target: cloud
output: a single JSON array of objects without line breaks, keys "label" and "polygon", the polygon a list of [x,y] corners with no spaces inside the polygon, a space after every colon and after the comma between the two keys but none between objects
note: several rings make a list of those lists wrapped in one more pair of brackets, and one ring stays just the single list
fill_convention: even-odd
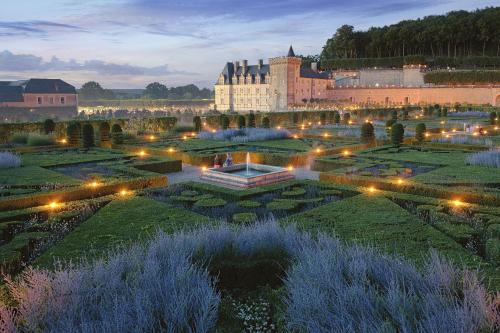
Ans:
[{"label": "cloud", "polygon": [[92,72],[100,75],[119,76],[155,76],[178,75],[196,75],[196,73],[181,71],[170,70],[168,65],[164,65],[152,67],[134,66],[136,65],[110,63],[99,60],[87,60],[83,62],[79,62],[72,60],[67,61],[54,57],[49,61],[44,61],[43,58],[32,55],[14,54],[6,50],[0,53],[0,71],[13,72],[28,72],[32,71],[43,72],[71,71],[76,72]]},{"label": "cloud", "polygon": [[50,21],[34,20],[28,21],[0,21],[0,36],[28,36],[32,35],[37,36],[46,36],[51,33],[58,32],[87,32],[87,30],[75,25],[66,24],[55,22]]}]

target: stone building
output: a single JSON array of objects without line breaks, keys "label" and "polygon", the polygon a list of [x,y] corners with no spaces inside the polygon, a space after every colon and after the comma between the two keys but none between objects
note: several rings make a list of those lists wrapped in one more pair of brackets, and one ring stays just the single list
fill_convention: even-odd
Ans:
[{"label": "stone building", "polygon": [[63,119],[72,117],[77,114],[78,102],[77,92],[75,87],[59,79],[31,79],[19,81],[0,81],[0,115],[2,119],[9,118],[20,120],[29,120],[35,116],[56,118]]},{"label": "stone building", "polygon": [[332,89],[332,80],[330,72],[319,72],[316,63],[311,64],[311,68],[301,68],[301,57],[296,57],[291,45],[287,56],[268,59],[270,64],[264,64],[263,60],[259,60],[257,65],[248,65],[248,60],[230,62],[226,64],[215,85],[215,105],[218,111],[235,111],[239,112],[260,111],[284,111],[292,104],[302,103],[306,100],[317,99],[327,99],[328,91]]}]

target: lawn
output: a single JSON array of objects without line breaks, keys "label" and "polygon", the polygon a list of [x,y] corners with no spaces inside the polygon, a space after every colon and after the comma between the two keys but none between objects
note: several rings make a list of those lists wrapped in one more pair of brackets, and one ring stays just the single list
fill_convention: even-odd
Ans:
[{"label": "lawn", "polygon": [[82,183],[78,180],[60,173],[37,166],[26,166],[18,168],[5,169],[0,172],[0,184],[5,185],[26,185],[30,186],[35,185],[41,185],[49,183],[52,184],[77,185]]},{"label": "lawn", "polygon": [[151,235],[159,229],[169,233],[185,228],[189,228],[211,221],[207,218],[189,211],[173,207],[169,205],[142,197],[133,197],[133,198],[113,201],[101,209],[89,219],[80,225],[63,239],[35,260],[34,264],[50,268],[54,258],[62,260],[72,260],[86,256],[92,256],[102,254],[118,245],[142,239]]}]

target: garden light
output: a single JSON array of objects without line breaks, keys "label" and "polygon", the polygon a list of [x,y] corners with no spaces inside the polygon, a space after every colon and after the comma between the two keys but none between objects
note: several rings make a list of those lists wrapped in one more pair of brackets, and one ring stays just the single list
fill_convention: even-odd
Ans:
[{"label": "garden light", "polygon": [[321,125],[321,121],[318,121],[318,125]]},{"label": "garden light", "polygon": [[316,150],[316,153],[321,153],[321,149],[320,148],[316,148],[315,152]]},{"label": "garden light", "polygon": [[498,130],[498,126],[496,126],[495,125],[494,130]]},{"label": "garden light", "polygon": [[452,132],[456,132],[457,130],[456,129],[452,129]]},{"label": "garden light", "polygon": [[441,133],[444,134],[447,132],[443,130],[442,129]]},{"label": "garden light", "polygon": [[305,125],[301,125],[301,129],[304,130],[305,129]]},{"label": "garden light", "polygon": [[348,122],[349,126],[350,125],[353,123],[350,119]]},{"label": "garden light", "polygon": [[204,173],[207,169],[207,167],[206,166],[202,166],[201,169]]},{"label": "garden light", "polygon": [[489,132],[486,130],[484,130],[483,133],[486,134]]},{"label": "garden light", "polygon": [[279,126],[275,127],[279,130],[281,129],[281,126]]},{"label": "garden light", "polygon": [[185,135],[183,135],[182,139],[185,140],[187,139],[187,136]]},{"label": "garden light", "polygon": [[398,180],[397,178],[397,183],[398,185],[402,185],[404,181],[402,180],[404,179],[399,178]]},{"label": "garden light", "polygon": [[212,133],[216,133],[216,130],[214,129],[211,130]]},{"label": "garden light", "polygon": [[121,196],[125,196],[129,193],[126,189],[122,189],[121,191],[120,189],[119,195]]},{"label": "garden light", "polygon": [[452,202],[455,207],[459,207],[463,205],[463,202],[457,199],[454,199],[456,200],[452,200],[454,201]]},{"label": "garden light", "polygon": [[139,153],[139,156],[144,157],[146,154],[147,153],[143,150],[142,149]]},{"label": "garden light", "polygon": [[175,151],[171,146],[169,149],[168,147],[168,152],[171,153],[175,152]]},{"label": "garden light", "polygon": [[376,188],[372,186],[368,188],[368,190],[370,193],[374,193],[376,190]]},{"label": "garden light", "polygon": [[150,135],[149,138],[151,141],[155,140],[156,139],[154,135]]},{"label": "garden light", "polygon": [[477,136],[480,134],[477,132],[475,132],[474,131],[473,136]]},{"label": "garden light", "polygon": [[329,136],[328,133],[324,133],[323,136],[326,138]]},{"label": "garden light", "polygon": [[445,121],[441,121],[440,124],[445,124]]},{"label": "garden light", "polygon": [[59,141],[61,144],[66,144],[67,143],[67,139],[64,138]]},{"label": "garden light", "polygon": [[48,205],[50,209],[54,210],[60,207],[60,204],[58,202],[54,201],[52,202]]},{"label": "garden light", "polygon": [[298,139],[298,135],[293,135],[294,140],[295,139]]},{"label": "garden light", "polygon": [[349,156],[350,152],[348,150],[344,150],[346,151],[343,151],[343,155],[345,156]]},{"label": "garden light", "polygon": [[98,182],[94,181],[88,184],[88,186],[92,188],[97,188],[100,184]]}]

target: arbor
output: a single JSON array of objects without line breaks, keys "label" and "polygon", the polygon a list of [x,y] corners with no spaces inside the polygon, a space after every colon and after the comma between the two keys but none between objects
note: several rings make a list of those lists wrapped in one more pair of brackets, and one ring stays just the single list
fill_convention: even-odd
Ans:
[{"label": "arbor", "polygon": [[237,122],[237,127],[240,129],[245,127],[246,126],[245,122],[246,124],[245,117],[242,115],[238,115],[236,120]]},{"label": "arbor", "polygon": [[220,116],[219,123],[222,129],[228,129],[230,121],[226,114],[221,114]]},{"label": "arbor", "polygon": [[147,85],[143,93],[143,96],[147,98],[154,99],[164,99],[168,98],[168,88],[164,85],[158,82],[154,82]]},{"label": "arbor", "polygon": [[89,148],[95,146],[94,134],[94,130],[92,125],[87,123],[83,125],[82,130],[82,143],[84,148]]},{"label": "arbor", "polygon": [[118,145],[123,143],[123,132],[121,126],[117,124],[114,124],[111,128],[111,135],[112,143]]},{"label": "arbor", "polygon": [[415,129],[415,136],[416,140],[420,143],[424,141],[426,129],[426,127],[425,123],[418,123]]},{"label": "arbor", "polygon": [[48,134],[52,133],[55,129],[55,122],[51,119],[46,119],[43,124],[44,133],[47,134]]},{"label": "arbor", "polygon": [[326,118],[327,116],[325,112],[321,112],[320,115],[320,121],[322,125],[325,125],[326,123]]},{"label": "arbor", "polygon": [[193,117],[193,124],[195,132],[200,132],[202,128],[202,124],[200,116],[197,116]]},{"label": "arbor", "polygon": [[80,123],[76,122],[72,122],[68,124],[67,131],[67,135],[68,141],[70,145],[78,145],[80,140],[81,130]]},{"label": "arbor", "polygon": [[404,129],[403,125],[399,123],[396,123],[392,125],[391,130],[391,143],[395,146],[399,147],[403,141],[404,137]]},{"label": "arbor", "polygon": [[247,126],[250,127],[254,128],[256,125],[255,119],[255,115],[253,113],[249,113],[248,116]]},{"label": "arbor", "polygon": [[335,124],[339,124],[341,119],[340,115],[338,111],[335,111],[334,114],[334,119],[333,119]]},{"label": "arbor", "polygon": [[269,128],[270,126],[270,121],[268,117],[266,116],[267,117],[263,117],[262,120],[262,127],[265,128]]},{"label": "arbor", "polygon": [[372,124],[370,123],[364,123],[361,128],[361,142],[366,143],[370,143],[374,142],[375,138],[374,128]]}]

